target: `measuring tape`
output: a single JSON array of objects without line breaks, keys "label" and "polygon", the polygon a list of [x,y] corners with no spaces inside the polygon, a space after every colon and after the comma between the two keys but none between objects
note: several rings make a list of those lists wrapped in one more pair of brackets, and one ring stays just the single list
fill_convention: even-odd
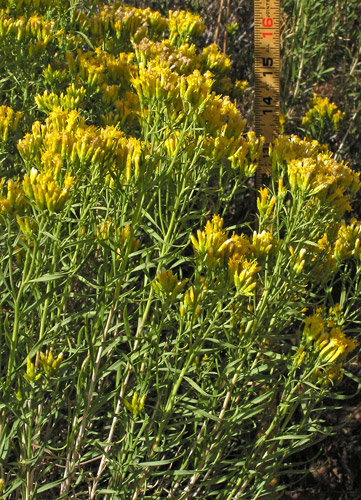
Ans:
[{"label": "measuring tape", "polygon": [[256,174],[255,184],[257,189],[266,182],[269,175],[271,166],[268,151],[269,145],[274,137],[279,131],[280,84],[280,0],[254,0],[254,49],[255,61],[254,65],[255,71],[255,131],[257,136],[265,136],[265,141]]}]

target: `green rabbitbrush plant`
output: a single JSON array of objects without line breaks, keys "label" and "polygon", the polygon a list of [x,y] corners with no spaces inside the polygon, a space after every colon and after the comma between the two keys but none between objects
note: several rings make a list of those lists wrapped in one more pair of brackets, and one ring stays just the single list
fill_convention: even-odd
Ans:
[{"label": "green rabbitbrush plant", "polygon": [[261,188],[257,196],[257,231],[247,219],[250,186],[263,142],[245,130],[245,123],[233,99],[242,99],[244,83],[229,79],[230,61],[213,44],[199,50],[191,41],[205,29],[200,17],[181,11],[170,12],[168,19],[153,10],[129,8],[120,3],[91,4],[81,9],[75,2],[0,2],[1,65],[8,76],[2,83],[0,112],[1,180],[0,213],[1,331],[0,466],[2,499],[123,498],[221,499],[264,498],[283,489],[282,475],[292,470],[292,456],[326,437],[332,430],[323,427],[322,414],[347,371],[347,361],[358,346],[360,292],[360,222],[343,220],[360,186],[358,176],[319,142],[294,136],[278,136],[271,148],[272,173],[269,186]]}]

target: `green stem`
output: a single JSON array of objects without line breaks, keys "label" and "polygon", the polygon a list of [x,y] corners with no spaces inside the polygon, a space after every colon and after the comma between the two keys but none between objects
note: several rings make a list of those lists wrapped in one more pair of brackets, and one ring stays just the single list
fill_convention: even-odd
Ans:
[{"label": "green stem", "polygon": [[[14,367],[17,343],[19,332],[21,312],[21,303],[24,291],[33,274],[36,261],[39,244],[38,240],[36,238],[32,252],[28,251],[25,258],[24,267],[22,274],[22,281],[17,291],[16,286],[13,280],[10,262],[10,277],[11,285],[14,297],[14,319],[9,358],[7,373],[6,389],[11,383],[11,377]],[[39,234],[41,232],[39,226]]]},{"label": "green stem", "polygon": [[61,495],[67,495],[68,493],[77,462],[80,455],[81,448],[86,432],[86,428],[88,416],[93,399],[96,382],[105,344],[112,322],[123,283],[125,270],[127,265],[131,249],[133,235],[141,217],[144,194],[139,192],[132,226],[119,272],[119,276],[113,296],[112,303],[103,332],[99,348],[96,357],[87,394],[85,408],[81,419],[78,433],[71,453],[67,460],[64,473],[64,480],[61,486]]}]

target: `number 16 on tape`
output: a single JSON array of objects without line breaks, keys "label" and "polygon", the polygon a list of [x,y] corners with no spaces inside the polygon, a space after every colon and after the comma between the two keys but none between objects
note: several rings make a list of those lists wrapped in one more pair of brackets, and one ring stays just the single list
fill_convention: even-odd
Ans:
[{"label": "number 16 on tape", "polygon": [[270,161],[268,153],[269,145],[274,137],[279,131],[280,84],[280,0],[254,0],[254,49],[255,61],[254,65],[255,73],[255,129],[257,136],[264,136],[265,138],[262,154],[259,161],[259,166],[256,172],[256,188],[259,188],[264,182],[264,178],[270,174]]}]

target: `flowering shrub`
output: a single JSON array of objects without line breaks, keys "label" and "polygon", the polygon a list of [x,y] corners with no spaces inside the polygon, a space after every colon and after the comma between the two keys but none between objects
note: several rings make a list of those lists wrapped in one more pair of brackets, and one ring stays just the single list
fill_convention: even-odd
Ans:
[{"label": "flowering shrub", "polygon": [[280,135],[270,149],[272,172],[270,184],[257,192],[256,223],[232,214],[240,200],[245,206],[264,140],[245,130],[246,124],[233,98],[242,85],[229,79],[230,60],[213,45],[198,50],[192,40],[203,31],[202,19],[187,12],[170,12],[168,19],[149,9],[133,9],[118,2],[78,9],[69,2],[69,22],[63,18],[63,2],[32,1],[12,2],[1,14],[4,64],[10,64],[10,47],[19,66],[31,55],[31,74],[38,77],[36,86],[27,81],[27,99],[10,92],[1,92],[0,137],[3,170],[0,184],[1,254],[1,344],[0,481],[2,498],[128,498],[217,499],[260,498],[283,488],[282,477],[293,454],[327,435],[319,412],[347,372],[347,362],[358,347],[360,293],[360,221],[345,217],[360,186],[359,176],[316,140]]}]

